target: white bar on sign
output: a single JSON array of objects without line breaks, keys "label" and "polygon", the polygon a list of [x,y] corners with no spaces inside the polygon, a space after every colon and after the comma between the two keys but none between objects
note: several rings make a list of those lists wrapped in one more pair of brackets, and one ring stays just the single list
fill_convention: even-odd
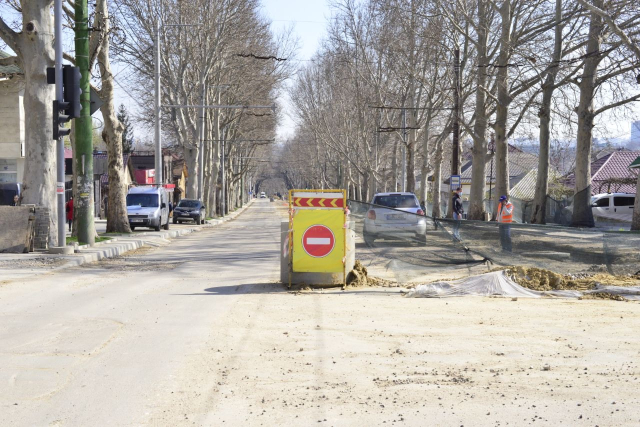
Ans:
[{"label": "white bar on sign", "polygon": [[329,245],[332,243],[331,242],[330,238],[307,238],[307,244],[310,245]]}]

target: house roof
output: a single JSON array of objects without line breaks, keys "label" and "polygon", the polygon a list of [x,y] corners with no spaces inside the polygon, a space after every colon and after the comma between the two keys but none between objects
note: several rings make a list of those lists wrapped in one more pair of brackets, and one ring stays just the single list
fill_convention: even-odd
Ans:
[{"label": "house roof", "polygon": [[[591,167],[592,193],[596,194],[609,191],[607,184],[613,180],[636,178],[635,174],[628,168],[640,155],[640,151],[619,150],[613,152],[593,161]],[[619,192],[636,193],[636,186],[632,184],[615,185],[615,191]],[[575,174],[570,174],[567,178],[565,183],[569,186],[575,185]]]},{"label": "house roof", "polygon": [[[509,146],[509,172],[511,185],[515,185],[515,182],[533,169],[537,168],[538,164],[538,158],[535,154],[527,153],[510,144]],[[461,180],[463,184],[471,184],[473,168],[471,157],[467,156],[462,157],[470,159],[461,166]],[[496,168],[495,160],[494,158],[493,171],[491,171],[491,156],[487,152],[485,169],[486,171],[486,177],[487,181],[495,182]],[[443,164],[443,172],[444,182],[448,184],[448,177]]]},{"label": "house roof", "polygon": [[[535,195],[537,180],[538,169],[534,168],[527,173],[510,189],[509,193],[511,197],[525,201],[533,200]],[[550,167],[549,170],[549,181],[559,178],[559,173]]]},{"label": "house roof", "polygon": [[629,166],[629,168],[632,169],[640,168],[640,157],[639,155]]},{"label": "house roof", "polygon": [[[0,75],[8,75],[23,74],[23,71],[16,65],[0,65]],[[0,51],[0,59],[2,59],[11,57],[13,56],[1,50]]]}]

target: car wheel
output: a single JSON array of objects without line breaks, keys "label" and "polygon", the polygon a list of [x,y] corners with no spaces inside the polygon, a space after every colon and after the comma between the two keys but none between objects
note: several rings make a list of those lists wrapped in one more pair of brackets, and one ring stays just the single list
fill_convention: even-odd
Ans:
[{"label": "car wheel", "polygon": [[160,231],[161,227],[159,222],[159,224],[157,226],[153,227],[155,231]]},{"label": "car wheel", "polygon": [[130,226],[131,231],[135,231],[136,226]]},{"label": "car wheel", "polygon": [[201,225],[201,217],[199,216],[197,217],[196,217],[195,221],[196,225]]},{"label": "car wheel", "polygon": [[174,216],[173,221],[173,223],[176,224],[178,223],[177,217],[176,219]]},{"label": "car wheel", "polygon": [[415,236],[420,244],[425,244],[427,243],[427,239],[426,235],[419,234]]},{"label": "car wheel", "polygon": [[169,225],[169,221],[167,218],[167,221],[165,225],[164,226],[164,230],[169,230],[170,224]]}]

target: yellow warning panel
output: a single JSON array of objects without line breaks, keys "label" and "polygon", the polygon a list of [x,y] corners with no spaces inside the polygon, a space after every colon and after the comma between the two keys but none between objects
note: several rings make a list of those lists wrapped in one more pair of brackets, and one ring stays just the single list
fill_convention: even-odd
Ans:
[{"label": "yellow warning panel", "polygon": [[345,219],[343,210],[313,209],[296,211],[293,220],[293,250],[292,259],[294,272],[304,272],[335,273],[344,271],[343,260],[345,253],[345,231],[344,227]]}]

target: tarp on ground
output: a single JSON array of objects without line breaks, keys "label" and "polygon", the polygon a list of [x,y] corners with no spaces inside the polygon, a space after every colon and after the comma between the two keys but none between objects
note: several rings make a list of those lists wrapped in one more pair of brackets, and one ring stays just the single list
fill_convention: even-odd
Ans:
[{"label": "tarp on ground", "polygon": [[501,271],[496,271],[451,281],[443,281],[419,285],[405,296],[409,297],[418,298],[422,297],[427,298],[457,297],[464,296],[494,296],[532,298],[552,297],[571,298],[578,298],[588,294],[607,293],[617,295],[632,300],[640,300],[640,287],[596,286],[594,290],[583,291],[563,290],[537,291],[526,288],[518,284],[509,278]]}]

